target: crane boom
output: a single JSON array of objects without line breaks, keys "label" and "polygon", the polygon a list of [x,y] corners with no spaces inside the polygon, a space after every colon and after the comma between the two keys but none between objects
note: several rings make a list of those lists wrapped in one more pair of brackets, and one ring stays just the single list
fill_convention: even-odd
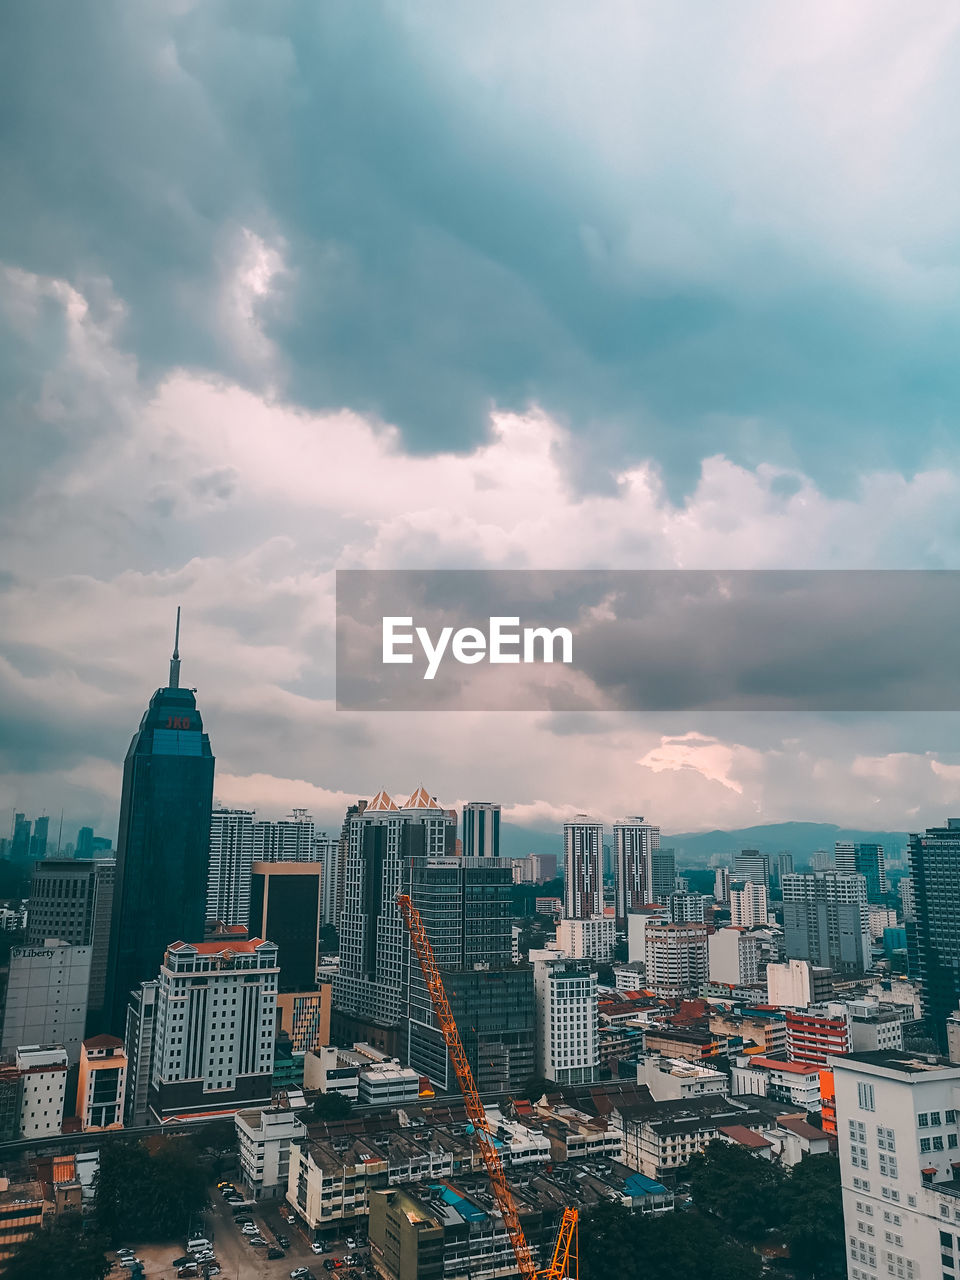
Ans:
[{"label": "crane boom", "polygon": [[505,1176],[504,1168],[453,1016],[432,948],[419,912],[406,893],[396,897],[399,908],[410,935],[444,1040],[486,1168],[495,1199],[502,1215],[522,1280],[562,1280],[569,1275],[569,1263],[573,1263],[575,1277],[578,1269],[578,1211],[574,1208],[565,1208],[551,1263],[546,1269],[538,1271],[531,1249],[525,1238],[517,1208]]}]

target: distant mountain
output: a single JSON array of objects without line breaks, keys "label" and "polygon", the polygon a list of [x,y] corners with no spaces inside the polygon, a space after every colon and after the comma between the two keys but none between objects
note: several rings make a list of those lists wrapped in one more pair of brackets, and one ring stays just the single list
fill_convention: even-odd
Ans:
[{"label": "distant mountain", "polygon": [[[676,849],[677,865],[707,865],[714,855],[733,856],[745,847],[773,854],[786,850],[794,854],[797,865],[806,865],[816,850],[832,851],[836,840],[882,844],[889,854],[895,854],[906,848],[907,836],[905,832],[875,831],[847,828],[827,823],[799,822],[782,822],[725,831],[661,834],[661,844]],[[546,832],[503,821],[501,828],[501,855],[508,857],[523,857],[530,853],[563,854],[561,832]]]}]

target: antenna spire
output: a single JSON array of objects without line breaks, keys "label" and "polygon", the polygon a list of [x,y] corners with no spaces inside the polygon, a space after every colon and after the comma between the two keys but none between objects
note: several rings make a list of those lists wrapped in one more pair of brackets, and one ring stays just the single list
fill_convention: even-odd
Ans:
[{"label": "antenna spire", "polygon": [[169,688],[179,688],[180,661],[179,652],[179,638],[181,609],[178,604],[177,612],[174,649],[170,663]]}]

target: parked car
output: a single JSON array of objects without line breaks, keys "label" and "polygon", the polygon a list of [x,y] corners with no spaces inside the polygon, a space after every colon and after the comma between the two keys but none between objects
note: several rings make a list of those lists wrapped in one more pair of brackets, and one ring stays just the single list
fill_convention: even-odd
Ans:
[{"label": "parked car", "polygon": [[329,1272],[334,1270],[334,1262],[331,1258],[326,1258],[322,1264],[325,1270]]},{"label": "parked car", "polygon": [[299,1267],[290,1272],[290,1280],[312,1280],[312,1274],[308,1268],[304,1267]]},{"label": "parked car", "polygon": [[310,1246],[313,1253],[318,1255],[323,1253],[324,1249],[322,1245],[318,1242],[314,1241]]},{"label": "parked car", "polygon": [[267,1254],[267,1258],[271,1260],[279,1259],[284,1257],[285,1253],[283,1249],[275,1247],[269,1247]]},{"label": "parked car", "polygon": [[290,1242],[289,1238],[284,1235],[277,1235],[278,1244],[285,1249],[290,1247]]},{"label": "parked car", "polygon": [[198,1277],[198,1269],[196,1264],[189,1264],[178,1269],[177,1274],[182,1280],[191,1280],[192,1277]]},{"label": "parked car", "polygon": [[187,1266],[196,1261],[196,1259],[192,1253],[174,1259],[171,1265],[178,1268],[182,1266]]}]

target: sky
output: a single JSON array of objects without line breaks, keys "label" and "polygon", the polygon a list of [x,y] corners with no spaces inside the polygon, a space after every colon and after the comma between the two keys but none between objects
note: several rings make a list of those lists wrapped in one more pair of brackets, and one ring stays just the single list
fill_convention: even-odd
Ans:
[{"label": "sky", "polygon": [[445,804],[498,799],[511,820],[548,830],[581,810],[607,820],[638,812],[676,832],[801,818],[901,831],[960,812],[960,726],[956,715],[337,713],[333,702],[334,572],[337,568],[960,568],[960,361],[960,11],[941,3],[631,3],[278,0],[11,1],[0,20],[3,216],[0,222],[0,830],[20,808],[115,832],[122,756],[152,691],[164,681],[177,604],[183,605],[183,681],[195,686],[217,758],[216,798],[277,818],[297,804],[334,826],[349,801],[383,787],[402,797],[422,783]]}]

